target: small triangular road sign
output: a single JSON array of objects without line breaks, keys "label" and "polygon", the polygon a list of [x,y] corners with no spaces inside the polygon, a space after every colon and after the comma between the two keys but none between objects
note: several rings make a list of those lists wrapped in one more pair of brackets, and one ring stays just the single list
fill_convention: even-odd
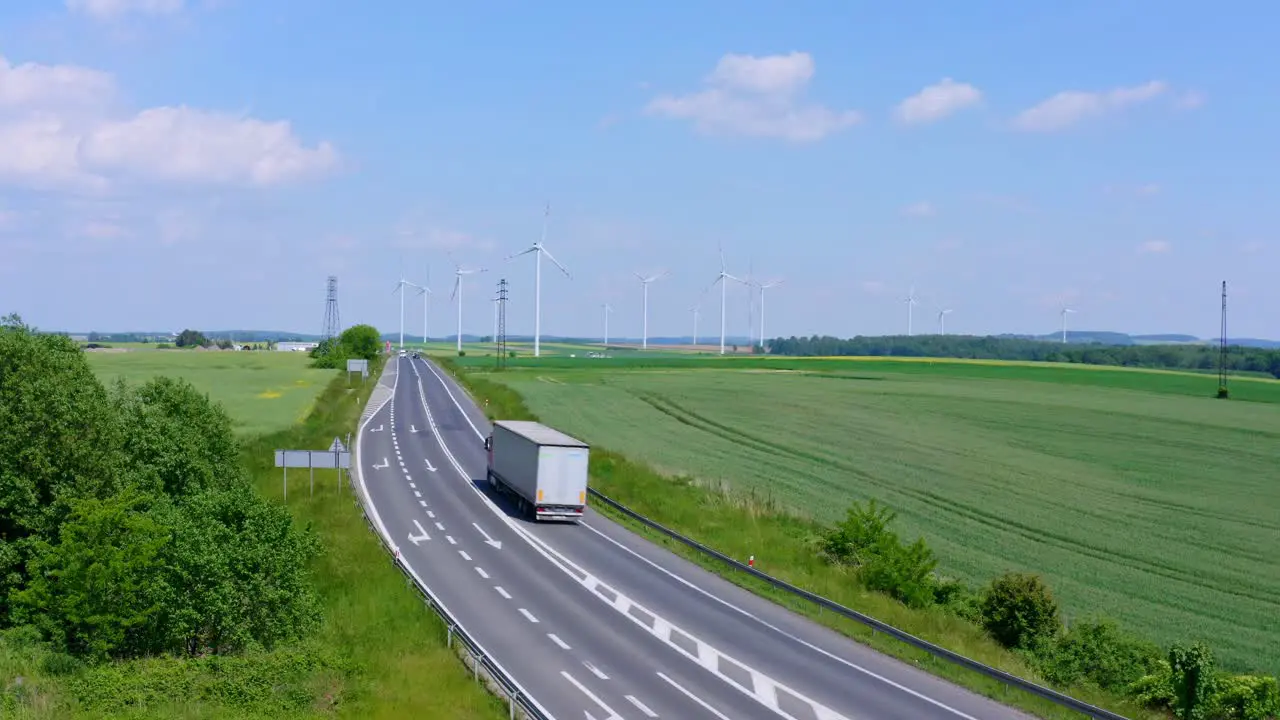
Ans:
[{"label": "small triangular road sign", "polygon": [[345,452],[347,451],[345,447],[339,438],[335,437],[332,443],[328,449],[329,452]]}]

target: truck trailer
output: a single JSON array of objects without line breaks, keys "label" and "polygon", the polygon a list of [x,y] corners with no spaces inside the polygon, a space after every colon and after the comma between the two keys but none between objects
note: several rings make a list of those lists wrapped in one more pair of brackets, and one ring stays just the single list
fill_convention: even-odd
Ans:
[{"label": "truck trailer", "polygon": [[586,507],[589,445],[551,427],[533,421],[495,421],[490,435],[483,442],[488,455],[487,480],[494,489],[511,493],[516,498],[521,510],[527,513],[531,510],[535,520],[580,520]]}]

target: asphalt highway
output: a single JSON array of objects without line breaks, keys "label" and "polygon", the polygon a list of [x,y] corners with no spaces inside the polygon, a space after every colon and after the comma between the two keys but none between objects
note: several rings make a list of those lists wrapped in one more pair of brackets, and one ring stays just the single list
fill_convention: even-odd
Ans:
[{"label": "asphalt highway", "polygon": [[366,415],[358,435],[359,479],[380,525],[398,548],[403,562],[441,601],[476,640],[552,718],[619,720],[623,718],[849,720],[1013,719],[1025,715],[873,651],[737,587],[649,542],[590,510],[580,524],[544,524],[521,518],[506,499],[488,490],[483,439],[490,428],[480,408],[445,372],[424,360],[393,359],[380,382],[390,386],[387,402]]}]

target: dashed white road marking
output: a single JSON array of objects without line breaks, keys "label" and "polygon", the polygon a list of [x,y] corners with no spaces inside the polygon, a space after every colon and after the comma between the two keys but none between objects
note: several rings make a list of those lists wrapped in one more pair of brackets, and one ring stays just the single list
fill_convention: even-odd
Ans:
[{"label": "dashed white road marking", "polygon": [[409,485],[411,489],[416,489],[416,484],[412,482],[410,482]]},{"label": "dashed white road marking", "polygon": [[495,586],[495,590],[505,599],[510,600],[512,596],[503,588],[500,586]]},{"label": "dashed white road marking", "polygon": [[624,697],[635,706],[644,714],[648,717],[653,718],[659,717],[658,715],[646,706],[639,700],[635,697],[631,695],[625,695]]},{"label": "dashed white road marking", "polygon": [[474,568],[481,577],[485,579],[489,579],[489,575],[481,567],[477,566]]},{"label": "dashed white road marking", "polygon": [[548,638],[559,647],[563,650],[571,650],[570,646],[553,633],[548,633]]},{"label": "dashed white road marking", "polygon": [[442,531],[444,530],[444,526],[441,522],[438,521],[434,523],[438,529]]},{"label": "dashed white road marking", "polygon": [[609,676],[588,661],[583,661],[583,665],[598,678],[602,680],[608,680]]},{"label": "dashed white road marking", "polygon": [[456,544],[456,541],[452,536],[446,535],[446,540],[452,545]]},{"label": "dashed white road marking", "polygon": [[418,491],[414,490],[414,494],[416,498],[421,498],[422,496],[420,491]]},{"label": "dashed white road marking", "polygon": [[519,608],[518,610],[529,622],[533,623],[537,623],[539,622],[536,617],[531,614],[527,609],[523,608]]},{"label": "dashed white road marking", "polygon": [[434,519],[435,515],[433,511],[427,510],[427,514],[429,517]]},{"label": "dashed white road marking", "polygon": [[698,704],[721,720],[731,720],[726,716],[720,712],[703,700],[681,686],[663,673],[659,671],[658,676],[684,695]]},{"label": "dashed white road marking", "polygon": [[419,504],[423,507],[425,508],[427,506],[427,502],[424,500],[419,500]]},{"label": "dashed white road marking", "polygon": [[471,561],[471,558],[468,553],[464,550],[459,550],[458,552],[463,559],[467,561]]}]

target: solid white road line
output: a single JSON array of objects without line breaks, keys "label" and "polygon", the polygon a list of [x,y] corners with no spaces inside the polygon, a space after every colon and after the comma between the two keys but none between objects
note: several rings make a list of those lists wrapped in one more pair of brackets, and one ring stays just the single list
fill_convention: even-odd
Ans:
[{"label": "solid white road line", "polygon": [[[607,713],[607,717],[603,720],[623,720],[612,708],[607,705],[566,671],[561,670],[561,675],[564,677],[590,699],[598,705],[601,709]],[[723,719],[728,720],[728,718]]]},{"label": "solid white road line", "polygon": [[505,589],[500,586],[495,586],[495,590],[505,599],[511,600],[512,597]]},{"label": "solid white road line", "polygon": [[489,575],[481,567],[477,566],[474,568],[481,577],[485,579],[489,579]]},{"label": "solid white road line", "polygon": [[638,699],[631,695],[624,695],[625,698],[639,709],[642,713],[651,718],[655,718],[659,716],[646,706]]},{"label": "solid white road line", "polygon": [[681,686],[663,673],[659,671],[658,676],[684,695],[698,704],[721,720],[731,720],[726,716],[720,712],[703,700]]},{"label": "solid white road line", "polygon": [[527,609],[523,608],[519,608],[518,610],[529,622],[533,623],[537,623],[539,622],[536,617],[531,614]]},{"label": "solid white road line", "polygon": [[602,680],[608,680],[609,676],[589,662],[587,661],[583,661],[584,666],[597,677]]},{"label": "solid white road line", "polygon": [[553,633],[548,633],[548,638],[559,647],[563,650],[570,650],[570,646]]}]

